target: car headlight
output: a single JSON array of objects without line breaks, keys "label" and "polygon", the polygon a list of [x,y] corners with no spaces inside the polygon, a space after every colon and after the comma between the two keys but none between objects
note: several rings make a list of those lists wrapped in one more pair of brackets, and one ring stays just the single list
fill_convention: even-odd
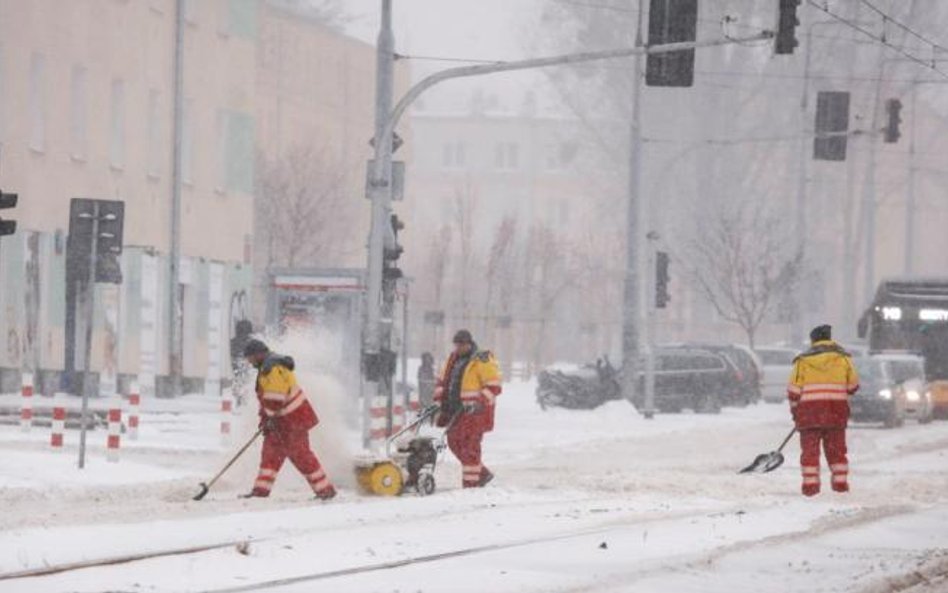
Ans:
[{"label": "car headlight", "polygon": [[911,401],[915,402],[920,400],[920,395],[918,391],[915,390],[911,390],[907,392],[906,396],[908,401]]},{"label": "car headlight", "polygon": [[891,399],[892,395],[892,391],[889,389],[883,389],[879,391],[878,395],[883,399]]}]

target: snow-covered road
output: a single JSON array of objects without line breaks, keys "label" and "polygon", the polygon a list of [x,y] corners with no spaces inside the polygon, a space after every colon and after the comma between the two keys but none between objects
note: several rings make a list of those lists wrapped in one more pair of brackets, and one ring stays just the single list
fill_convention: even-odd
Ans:
[{"label": "snow-covered road", "polygon": [[[736,470],[779,443],[789,426],[785,406],[762,405],[712,416],[685,414],[645,420],[620,401],[591,412],[542,411],[534,404],[531,384],[511,384],[502,397],[497,430],[487,437],[485,457],[498,479],[483,491],[461,491],[458,465],[452,460],[438,467],[439,491],[434,497],[361,498],[350,488],[330,504],[311,501],[302,480],[286,469],[271,500],[236,500],[252,479],[254,459],[249,459],[202,503],[189,500],[197,485],[226,455],[210,440],[190,437],[172,422],[162,431],[144,421],[142,440],[126,449],[120,464],[106,464],[95,449],[87,473],[76,471],[72,452],[49,453],[39,435],[25,440],[12,428],[0,429],[0,489],[5,511],[0,518],[0,576],[81,562],[202,547],[210,549],[46,575],[0,580],[1,591],[204,591],[463,592],[642,591],[683,592],[948,591],[948,422],[888,430],[855,426],[850,432],[853,492],[845,496],[827,492],[812,500],[800,497],[796,442],[788,446],[786,466],[769,475],[738,476]],[[217,417],[196,407],[186,422],[213,432]],[[335,447],[328,456],[338,469],[346,466],[345,447]]]}]

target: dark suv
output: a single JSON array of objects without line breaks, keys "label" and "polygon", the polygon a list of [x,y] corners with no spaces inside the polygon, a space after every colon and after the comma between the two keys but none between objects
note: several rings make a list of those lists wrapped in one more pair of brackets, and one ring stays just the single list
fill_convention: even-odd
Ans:
[{"label": "dark suv", "polygon": [[[703,348],[674,347],[657,349],[655,353],[655,406],[659,412],[677,413],[687,408],[700,413],[720,413],[724,395],[731,389],[733,371],[729,362],[720,355]],[[644,373],[640,378],[640,388],[636,393],[634,404],[641,410],[644,405]]]},{"label": "dark suv", "polygon": [[714,353],[722,357],[728,365],[730,372],[730,378],[729,387],[720,394],[724,406],[746,406],[752,403],[757,403],[761,398],[761,392],[762,374],[759,359],[751,350],[742,346],[727,344],[700,344],[675,345],[677,347],[696,348]]}]

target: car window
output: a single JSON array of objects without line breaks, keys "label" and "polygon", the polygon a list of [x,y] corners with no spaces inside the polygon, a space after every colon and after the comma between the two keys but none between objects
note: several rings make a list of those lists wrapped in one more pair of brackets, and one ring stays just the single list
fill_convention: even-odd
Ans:
[{"label": "car window", "polygon": [[865,357],[855,357],[853,361],[859,374],[861,381],[867,383],[875,383],[884,380],[884,374],[881,362],[877,360]]},{"label": "car window", "polygon": [[764,365],[771,366],[791,366],[796,355],[793,351],[787,350],[756,350],[757,354]]},{"label": "car window", "polygon": [[889,375],[894,384],[900,384],[912,379],[919,379],[924,378],[924,369],[921,361],[908,360],[900,361],[888,361],[887,364]]},{"label": "car window", "polygon": [[696,356],[694,361],[695,363],[694,368],[702,370],[715,370],[723,367],[723,363],[719,358],[712,356]]}]

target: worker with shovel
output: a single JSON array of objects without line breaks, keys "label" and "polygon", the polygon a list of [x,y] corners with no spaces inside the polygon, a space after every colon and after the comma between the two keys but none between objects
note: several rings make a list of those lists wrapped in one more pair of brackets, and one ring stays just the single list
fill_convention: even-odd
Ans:
[{"label": "worker with shovel", "polygon": [[849,353],[832,340],[830,325],[822,325],[813,329],[810,335],[812,343],[811,347],[795,359],[788,389],[788,396],[795,425],[800,434],[801,448],[802,493],[806,496],[814,496],[820,492],[820,445],[822,444],[832,475],[832,489],[837,492],[848,492],[848,463],[845,431],[849,420],[849,397],[859,389],[859,379]]},{"label": "worker with shovel", "polygon": [[251,365],[257,369],[256,392],[260,407],[260,426],[264,435],[260,468],[252,491],[247,497],[267,497],[283,463],[287,457],[304,476],[318,498],[324,500],[334,497],[337,493],[309,444],[309,431],[318,424],[318,419],[313,409],[296,380],[294,372],[295,363],[291,357],[275,354],[260,340],[250,339],[244,347],[244,356]]}]

